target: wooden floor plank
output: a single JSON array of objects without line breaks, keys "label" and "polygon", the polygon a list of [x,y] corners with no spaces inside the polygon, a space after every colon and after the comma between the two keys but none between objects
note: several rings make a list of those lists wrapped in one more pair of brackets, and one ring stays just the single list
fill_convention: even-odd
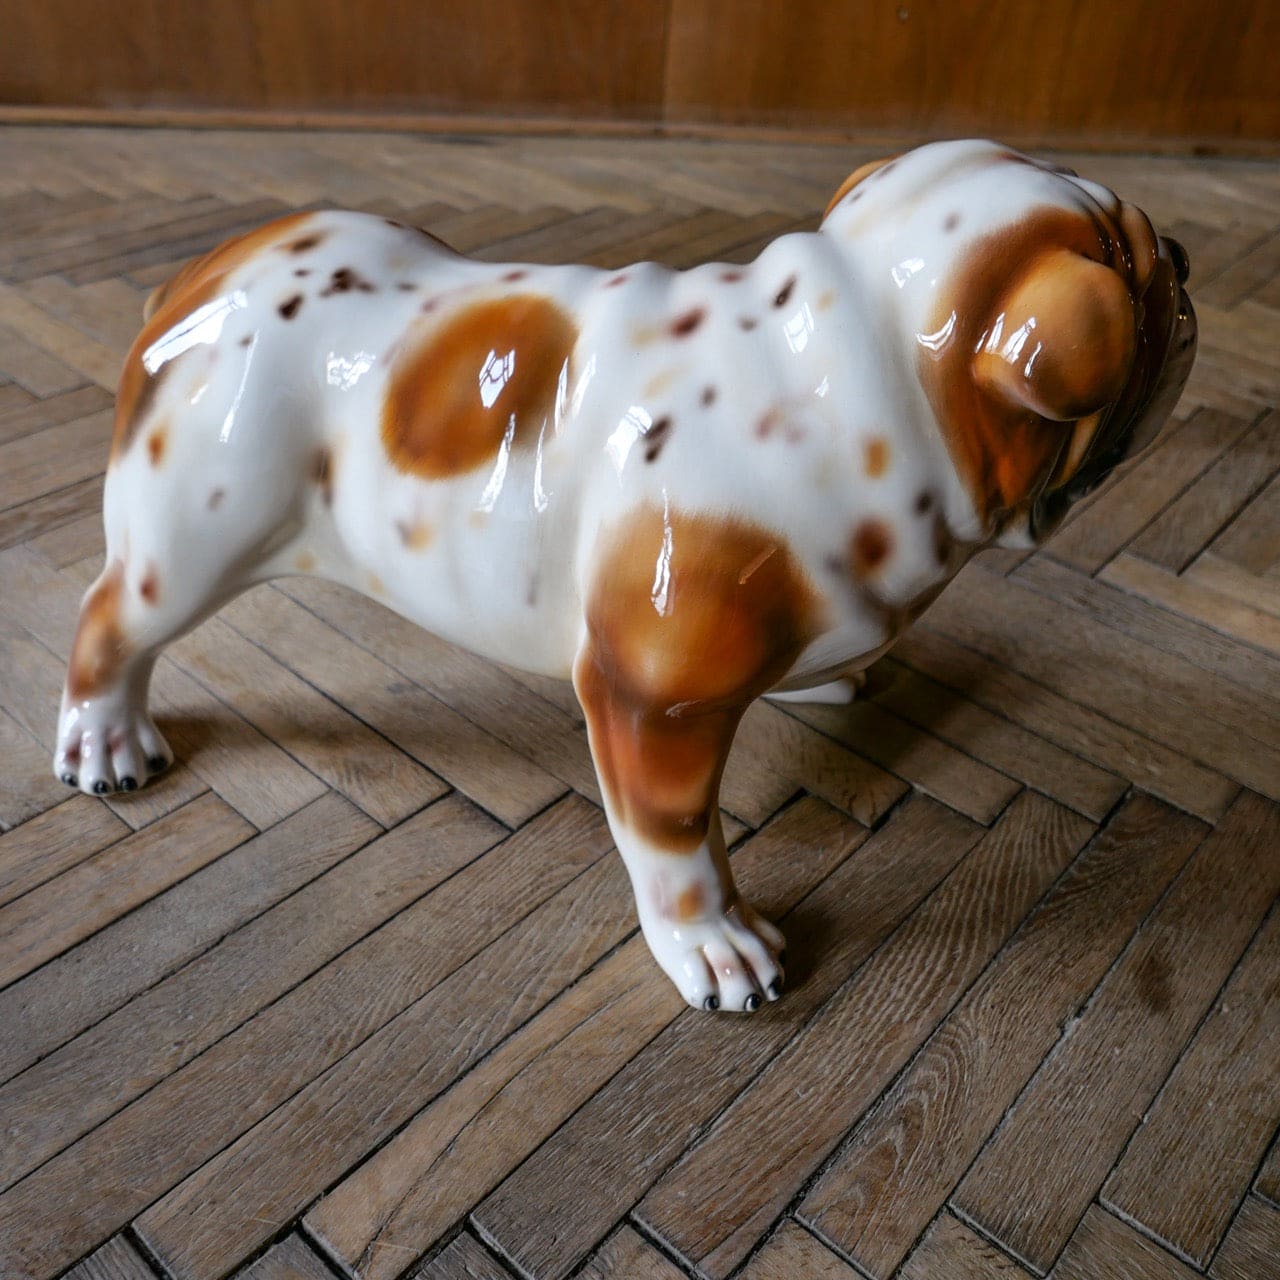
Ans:
[{"label": "wooden floor plank", "polygon": [[742,1280],[790,1280],[794,1277],[802,1276],[817,1280],[856,1280],[859,1273],[791,1219],[784,1219],[778,1230],[748,1262],[739,1274]]},{"label": "wooden floor plank", "polygon": [[624,1225],[600,1247],[580,1274],[584,1280],[684,1280],[684,1273],[648,1243],[633,1228]]},{"label": "wooden floor plank", "polygon": [[1195,1280],[1196,1272],[1127,1225],[1094,1205],[1088,1210],[1052,1273],[1052,1280]]},{"label": "wooden floor plank", "polygon": [[415,1272],[415,1280],[512,1280],[512,1275],[480,1243],[475,1237],[464,1232],[456,1237],[449,1245],[423,1267]]},{"label": "wooden floor plank", "polygon": [[333,1280],[332,1272],[296,1233],[288,1236],[261,1257],[237,1274],[236,1280]]},{"label": "wooden floor plank", "polygon": [[1223,1244],[1208,1271],[1215,1280],[1278,1280],[1280,1276],[1280,1206],[1250,1195],[1241,1206]]},{"label": "wooden floor plank", "polygon": [[[650,1191],[635,1211],[647,1228],[705,1274],[725,1278],[736,1269],[803,1184],[910,1057],[1077,852],[1089,830],[1087,822],[1029,794],[1014,805],[927,902],[787,1047]],[[790,1101],[799,1093],[807,1105],[796,1110]],[[770,1154],[762,1167],[761,1150]]]},{"label": "wooden floor plank", "polygon": [[[837,936],[825,935],[821,959],[806,960],[805,946],[815,940],[792,927],[792,986],[788,998],[769,1017],[755,1017],[733,1031],[737,1069],[729,1074],[714,1068],[723,1057],[725,1031],[699,1019],[682,1018],[643,1049],[616,1077],[475,1209],[475,1221],[520,1269],[562,1280],[608,1232],[618,1203],[635,1203],[687,1146],[690,1135],[727,1106],[891,930],[970,849],[980,834],[970,823],[927,800],[916,798],[899,807],[889,822],[795,909],[796,920],[845,920]],[[639,1148],[626,1139],[640,1125],[646,1139]]]},{"label": "wooden floor plank", "polygon": [[128,834],[128,827],[99,802],[87,796],[64,792],[64,803],[51,808],[19,827],[0,836],[0,904],[8,902],[46,882]]},{"label": "wooden floor plank", "polygon": [[[1005,1112],[1060,1035],[1060,1027],[1081,1007],[1120,949],[1205,834],[1203,826],[1140,795],[1130,800],[1092,841],[1015,938],[978,981],[800,1203],[799,1216],[877,1280],[889,1280],[933,1215],[941,1208]],[[1019,992],[1036,991],[1035,1008],[1028,1009],[1018,1000]]]},{"label": "wooden floor plank", "polygon": [[1280,1082],[1274,1065],[1280,1034],[1280,912],[1273,910],[1150,1111],[1104,1187],[1102,1201],[1128,1221],[1135,1221],[1203,1269],[1211,1260],[1280,1122]]},{"label": "wooden floor plank", "polygon": [[[106,925],[110,920],[145,901],[248,838],[253,829],[238,814],[214,796],[199,797],[159,823],[135,833],[80,862],[0,909],[0,986],[8,984]],[[155,855],[161,848],[167,852],[163,860]]]},{"label": "wooden floor plank", "polygon": [[942,1213],[935,1220],[897,1274],[900,1280],[1030,1280],[1032,1274],[1017,1265],[1007,1256],[949,1213]]},{"label": "wooden floor plank", "polygon": [[906,663],[1032,731],[1103,766],[1183,810],[1212,822],[1221,817],[1239,788],[1236,783],[1168,748],[1165,744],[1070,699],[929,627],[927,622],[917,626],[894,647],[895,660]]},{"label": "wooden floor plank", "polygon": [[1276,476],[1249,504],[1242,509],[1212,544],[1212,551],[1217,555],[1252,573],[1263,573],[1280,560],[1280,476]]},{"label": "wooden floor plank", "polygon": [[[424,1251],[455,1221],[494,1187],[686,1008],[679,996],[650,966],[642,938],[635,935],[433,1103],[306,1215],[308,1229],[365,1280],[387,1280],[396,1274],[401,1255]],[[747,896],[772,918],[780,918],[851,855],[868,835],[816,800],[799,802],[733,853],[733,869]],[[793,850],[813,851],[786,876],[779,870],[796,861],[786,855]]]},{"label": "wooden floor plank", "polygon": [[[1216,831],[1207,838],[1059,1046],[1019,1098],[1010,1117],[967,1174],[953,1200],[966,1215],[1040,1271],[1049,1270],[1207,1008],[1280,890],[1280,807],[1245,792]],[[1047,1164],[1043,1153],[1051,1143],[1061,1157]],[[1090,1081],[1088,1090],[1066,1084],[1073,1079]]]},{"label": "wooden floor plank", "polygon": [[[446,879],[498,839],[502,829],[449,796],[411,820],[329,874],[355,866],[392,892],[345,885],[339,898],[354,918],[351,937],[338,933],[338,903],[328,907],[332,920],[322,936],[295,926],[288,932],[293,954],[282,956],[281,935],[270,912],[215,949],[203,963],[237,976],[211,989],[237,992],[235,1003],[225,998],[196,1025],[186,1016],[199,990],[210,990],[198,962],[121,1011],[134,1025],[157,1019],[183,1068],[157,1060],[146,1037],[129,1036],[145,1074],[129,1073],[134,1089],[158,1083],[0,1196],[0,1270],[44,1274],[56,1269],[134,1216],[394,1014],[398,991],[409,1002],[484,942],[478,908],[488,878],[508,875],[518,889],[520,874],[511,857],[473,864],[471,874]],[[480,940],[428,923],[443,891]],[[99,1091],[78,1095],[78,1114],[95,1120],[114,1105]],[[315,920],[314,903],[305,890],[274,909]],[[382,880],[369,864],[376,858],[400,863],[400,871]],[[109,1068],[99,1052],[85,1052],[84,1070]],[[341,1034],[317,1012],[336,1010],[343,1020]],[[491,902],[491,929],[501,923],[503,905]],[[319,894],[333,889],[336,882],[325,876],[315,887]],[[376,929],[350,952],[331,959],[372,928]],[[275,1002],[244,1022],[263,1002],[262,988]],[[583,850],[573,847],[562,854],[562,868]],[[84,1046],[82,1036],[67,1049],[78,1054]],[[386,917],[416,898],[387,925]],[[297,985],[318,963],[325,966]],[[347,980],[363,971],[364,983]]]},{"label": "wooden floor plank", "polygon": [[[10,1032],[0,1044],[0,1079],[7,1079],[109,1015],[211,947],[222,946],[228,936],[372,839],[379,828],[331,794],[243,844],[0,993],[0,1021]],[[47,1062],[38,1073],[51,1092],[33,1076],[22,1086],[23,1108],[34,1119],[43,1111],[57,1110],[53,1101],[67,1084],[77,1087],[73,1062],[84,1048]],[[98,1035],[96,1042],[107,1055],[119,1024]],[[281,945],[274,981],[286,971],[287,947]],[[198,968],[211,974],[214,955],[204,955]],[[282,924],[288,913],[282,913],[262,929]],[[137,1019],[141,1006],[126,1017]]]},{"label": "wooden floor plank", "polygon": [[154,1274],[135,1248],[123,1237],[116,1235],[66,1273],[66,1280],[155,1280]]}]

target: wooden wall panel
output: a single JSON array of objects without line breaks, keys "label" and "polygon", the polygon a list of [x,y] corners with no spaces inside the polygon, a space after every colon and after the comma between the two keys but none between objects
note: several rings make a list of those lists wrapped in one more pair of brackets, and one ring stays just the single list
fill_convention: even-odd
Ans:
[{"label": "wooden wall panel", "polygon": [[211,108],[229,111],[404,113],[408,112],[654,118],[660,111],[666,0],[310,0],[219,0],[208,5],[187,0],[0,0],[0,103],[109,108]]},{"label": "wooden wall panel", "polygon": [[949,134],[992,133],[1017,141],[1143,146],[1179,144],[1262,150],[1280,140],[1280,88],[1273,68],[1280,43],[1280,5],[1274,0],[1235,0],[1209,7],[1201,0],[364,0],[112,0],[0,0],[0,118],[37,116],[161,120],[207,111],[213,119],[266,123],[333,117],[400,126],[490,127],[532,121],[566,129],[612,127],[690,131],[783,129],[791,134],[911,139]]},{"label": "wooden wall panel", "polygon": [[1235,0],[1208,7],[1203,0],[842,0],[671,0],[666,87],[667,118],[718,124],[761,124],[848,129],[859,133],[960,134],[1136,140],[1170,136],[1196,139],[1280,137],[1280,95],[1275,63],[1280,45],[1280,6],[1273,0]]}]

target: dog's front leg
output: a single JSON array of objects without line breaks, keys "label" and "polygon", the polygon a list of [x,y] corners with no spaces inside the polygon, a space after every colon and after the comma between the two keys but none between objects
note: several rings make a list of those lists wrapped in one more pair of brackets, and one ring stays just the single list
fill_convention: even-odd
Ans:
[{"label": "dog's front leg", "polygon": [[783,981],[781,933],[746,902],[733,882],[719,816],[718,797],[720,778],[744,705],[672,715],[669,708],[639,698],[605,668],[589,645],[576,663],[575,685],[587,716],[592,752],[601,781],[612,833],[630,876],[643,932],[654,957],[693,1007],[750,1012],[780,995]]}]

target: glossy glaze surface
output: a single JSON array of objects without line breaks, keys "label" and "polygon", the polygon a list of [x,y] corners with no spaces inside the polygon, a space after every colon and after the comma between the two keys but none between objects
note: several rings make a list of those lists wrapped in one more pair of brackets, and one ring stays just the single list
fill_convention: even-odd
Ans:
[{"label": "glossy glaze surface", "polygon": [[834,198],[820,232],[782,237],[745,268],[711,264],[681,273],[645,263],[618,271],[471,262],[418,230],[365,214],[304,213],[267,226],[191,264],[155,295],[123,372],[105,504],[108,563],[84,605],[60,721],[56,772],[91,793],[139,784],[169,756],[144,707],[149,670],[159,649],[248,585],[280,574],[315,573],[356,587],[444,637],[500,661],[576,681],[616,842],[630,869],[644,931],[659,961],[694,1005],[749,1009],[781,989],[780,935],[736,895],[717,818],[718,784],[739,718],[766,691],[815,689],[871,663],[981,545],[1042,538],[1076,497],[1149,436],[1172,408],[1194,357],[1194,319],[1179,283],[1178,250],[1108,191],[987,142],[942,143],[857,171]]}]

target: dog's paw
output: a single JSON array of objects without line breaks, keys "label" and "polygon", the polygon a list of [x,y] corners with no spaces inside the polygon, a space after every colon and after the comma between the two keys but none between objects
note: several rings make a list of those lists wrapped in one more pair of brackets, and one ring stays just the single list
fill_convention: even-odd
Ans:
[{"label": "dog's paw", "polygon": [[717,917],[680,924],[660,919],[646,923],[644,933],[655,958],[691,1006],[710,1011],[753,1012],[765,1002],[779,999],[784,981],[784,938],[780,931],[740,899],[731,910]]},{"label": "dog's paw", "polygon": [[52,772],[64,783],[91,795],[103,796],[117,792],[132,792],[169,766],[173,758],[169,747],[149,716],[117,699],[104,698],[65,707],[60,720]]}]

